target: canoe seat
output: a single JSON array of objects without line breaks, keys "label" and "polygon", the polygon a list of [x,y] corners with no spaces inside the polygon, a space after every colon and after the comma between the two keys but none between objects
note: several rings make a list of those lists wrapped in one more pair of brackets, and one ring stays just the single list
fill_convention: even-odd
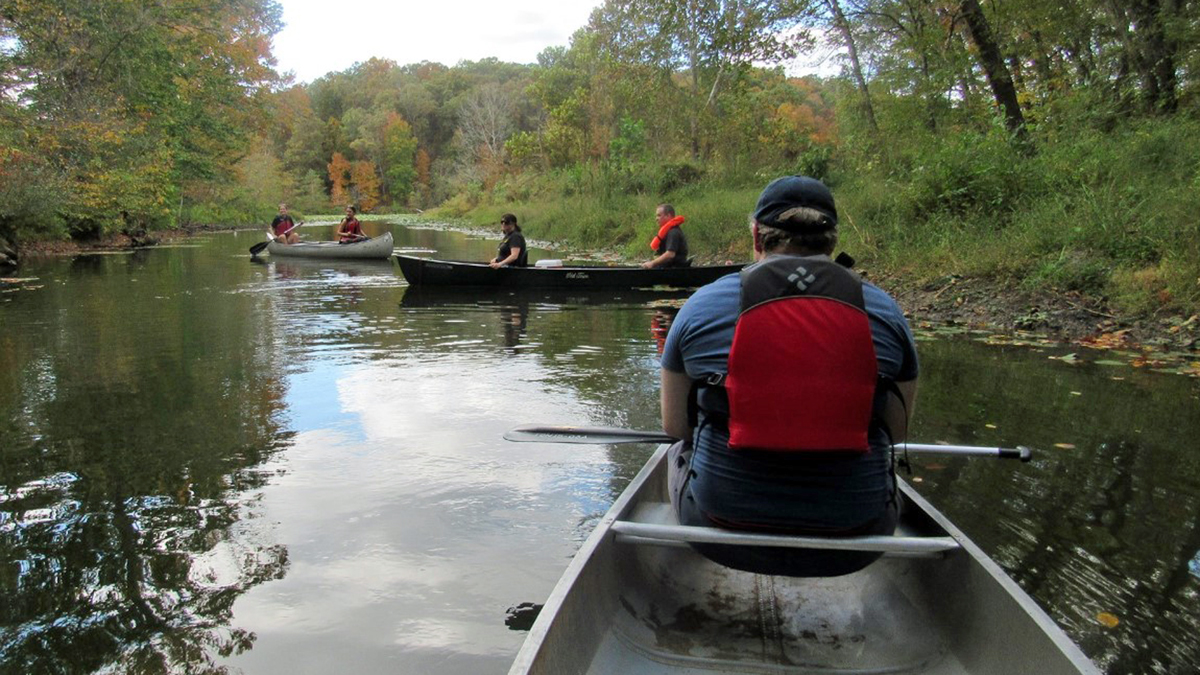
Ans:
[{"label": "canoe seat", "polygon": [[690,526],[678,525],[672,505],[665,502],[643,502],[636,507],[629,519],[619,519],[612,524],[611,529],[617,542],[624,543],[672,546],[686,546],[690,542],[702,543],[838,550],[878,551],[890,556],[917,557],[939,557],[960,547],[957,541],[949,536],[914,536],[901,525],[893,536],[880,535],[840,538],[770,534],[736,531],[713,527]]}]

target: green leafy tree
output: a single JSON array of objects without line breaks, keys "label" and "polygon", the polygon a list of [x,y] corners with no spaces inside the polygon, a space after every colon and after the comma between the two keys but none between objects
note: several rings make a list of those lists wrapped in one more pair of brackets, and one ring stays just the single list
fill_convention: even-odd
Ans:
[{"label": "green leafy tree", "polygon": [[400,114],[391,113],[385,128],[382,156],[386,190],[395,204],[407,203],[414,189],[417,176],[416,160],[417,150],[417,141],[410,126]]},{"label": "green leafy tree", "polygon": [[120,228],[153,227],[169,223],[178,197],[191,183],[232,180],[235,160],[244,152],[261,117],[258,98],[276,76],[271,68],[270,38],[279,28],[279,6],[268,0],[223,0],[207,3],[156,3],[139,0],[6,0],[0,4],[0,39],[7,53],[0,63],[8,97],[28,111],[29,132],[20,142],[21,149],[44,157],[49,169],[77,188],[56,201],[57,210],[74,235],[99,235]]}]

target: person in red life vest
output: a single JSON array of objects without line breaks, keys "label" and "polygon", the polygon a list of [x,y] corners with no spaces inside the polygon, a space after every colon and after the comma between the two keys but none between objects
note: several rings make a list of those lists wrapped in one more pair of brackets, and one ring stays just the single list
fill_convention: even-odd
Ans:
[{"label": "person in red life vest", "polygon": [[[889,295],[830,258],[837,244],[837,212],[831,192],[819,180],[787,175],[768,184],[761,194],[750,222],[755,263],[699,289],[683,306],[670,327],[661,359],[661,412],[664,431],[681,441],[670,448],[669,489],[680,523],[758,532],[829,536],[892,534],[900,507],[890,446],[904,439],[915,400],[918,365],[914,338],[899,306]],[[697,550],[720,564],[752,572],[793,576],[835,576],[856,571],[876,560],[878,553],[697,544]]]},{"label": "person in red life vest", "polygon": [[293,219],[288,213],[288,205],[282,202],[279,206],[279,213],[273,220],[271,224],[271,230],[277,242],[285,244],[292,244],[299,241],[299,236],[294,231],[297,226]]},{"label": "person in red life vest", "polygon": [[498,254],[488,265],[494,269],[508,266],[523,267],[528,266],[528,253],[526,243],[516,218],[514,214],[508,213],[501,216],[501,228],[504,236],[498,248]]},{"label": "person in red life vest", "polygon": [[656,256],[651,260],[644,262],[641,266],[646,269],[661,267],[680,267],[689,265],[688,248],[686,239],[680,226],[685,220],[683,216],[676,216],[674,207],[670,204],[659,204],[656,210],[656,220],[659,226],[658,234],[650,241],[650,246],[655,252]]},{"label": "person in red life vest", "polygon": [[356,208],[351,205],[346,207],[346,214],[335,230],[335,235],[339,243],[351,243],[369,238],[363,233],[361,224],[356,215]]}]

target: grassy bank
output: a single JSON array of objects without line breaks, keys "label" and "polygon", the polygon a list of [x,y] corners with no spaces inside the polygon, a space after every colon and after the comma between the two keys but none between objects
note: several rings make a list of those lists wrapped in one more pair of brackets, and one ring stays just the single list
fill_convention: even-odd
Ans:
[{"label": "grassy bank", "polygon": [[[1185,149],[1200,147],[1200,121],[1179,118],[1136,122],[1119,129],[1077,129],[1060,136],[1045,126],[1036,138],[1036,152],[1021,152],[1000,131],[908,136],[891,142],[885,150],[837,157],[825,180],[832,186],[841,212],[842,248],[870,267],[918,284],[950,275],[988,279],[1034,292],[1070,292],[1096,300],[1134,317],[1166,312],[1189,315],[1200,311],[1200,155]],[[567,187],[562,174],[516,177],[476,201],[453,199],[440,212],[483,224],[496,222],[503,211],[517,212],[527,235],[584,249],[612,249],[631,259],[646,259],[656,226],[652,216],[658,202],[672,202],[684,216],[692,252],[704,261],[749,258],[747,219],[763,184],[787,170],[761,171],[756,178],[702,179],[659,194],[616,190],[599,171]]]}]

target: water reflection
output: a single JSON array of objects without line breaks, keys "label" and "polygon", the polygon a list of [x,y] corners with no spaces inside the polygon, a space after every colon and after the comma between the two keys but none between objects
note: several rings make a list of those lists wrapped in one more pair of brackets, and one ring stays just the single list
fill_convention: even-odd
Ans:
[{"label": "water reflection", "polygon": [[[505,671],[523,636],[504,626],[506,607],[543,601],[577,547],[646,458],[648,448],[503,443],[499,435],[518,423],[593,424],[653,429],[658,423],[658,351],[684,294],[479,291],[440,291],[408,287],[390,263],[276,259],[247,264],[246,248],[262,235],[216,235],[204,246],[52,261],[22,271],[36,280],[0,302],[0,670],[16,672],[316,672],[497,673]],[[921,341],[923,375],[913,437],[925,442],[1034,446],[1039,452],[1031,464],[915,457],[911,480],[1003,566],[1109,673],[1186,672],[1197,660],[1200,528],[1200,381],[1050,357],[1069,351],[987,346],[967,336]],[[420,245],[457,259],[492,255],[494,242],[427,230],[396,233],[400,246]]]},{"label": "water reflection", "polygon": [[244,590],[284,575],[288,565],[287,547],[258,538],[252,508],[241,496],[264,482],[256,467],[286,444],[288,433],[270,420],[282,397],[282,383],[261,343],[248,299],[232,298],[218,304],[188,301],[205,279],[174,274],[165,255],[79,256],[62,264],[60,272],[40,270],[46,286],[5,305],[0,350],[0,468],[0,655],[8,672],[168,671],[193,672],[213,670],[217,655],[238,653],[253,644],[253,633],[227,625],[232,606]]},{"label": "water reflection", "polygon": [[915,469],[921,491],[996,559],[1108,673],[1177,672],[1200,657],[1196,636],[1200,622],[1192,609],[1200,596],[1200,583],[1187,572],[1188,560],[1200,546],[1200,461],[1190,440],[1200,434],[1197,380],[1165,378],[1127,367],[1067,364],[1040,350],[978,347],[968,340],[921,342],[923,377],[916,432],[923,439],[1005,445],[1026,444],[1038,448],[1034,461],[1024,467],[1000,466],[988,462],[942,461]]},{"label": "water reflection", "polygon": [[437,313],[462,316],[480,312],[497,313],[502,345],[511,349],[519,349],[527,335],[531,307],[538,313],[557,313],[578,311],[586,308],[609,307],[628,307],[653,308],[651,336],[658,344],[661,354],[661,345],[672,318],[691,291],[639,289],[610,290],[546,289],[461,288],[417,287],[411,285],[405,289],[400,305],[407,310],[431,310]]},{"label": "water reflection", "polygon": [[674,319],[679,310],[679,306],[656,306],[653,310],[650,327],[650,333],[655,343],[657,353],[660,357],[663,352],[667,335]]}]

